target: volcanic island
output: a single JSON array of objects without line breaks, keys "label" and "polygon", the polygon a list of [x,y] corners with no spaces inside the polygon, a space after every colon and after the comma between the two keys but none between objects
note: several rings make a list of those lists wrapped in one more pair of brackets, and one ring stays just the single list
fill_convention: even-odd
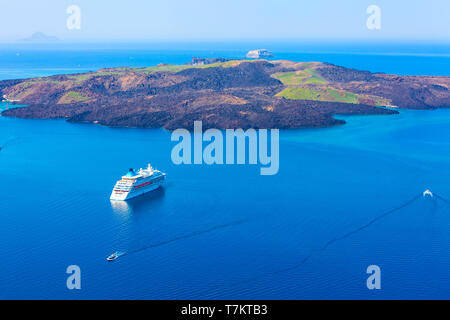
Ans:
[{"label": "volcanic island", "polygon": [[[276,128],[280,129],[312,127],[323,127],[344,124],[345,120],[337,119],[333,115],[390,115],[398,113],[397,109],[433,109],[450,107],[450,77],[440,76],[405,76],[357,70],[320,62],[303,62],[257,59],[230,60],[222,58],[194,58],[191,62],[180,65],[159,64],[153,67],[129,67],[107,68],[92,72],[25,79],[0,81],[0,91],[3,100],[11,102],[10,108],[2,112],[2,116],[22,118],[53,119],[62,118],[72,122],[94,123],[112,127],[161,128],[172,130],[179,128],[192,129],[193,121],[202,121],[203,127],[224,129],[241,128]],[[14,109],[14,104],[27,106]]]}]

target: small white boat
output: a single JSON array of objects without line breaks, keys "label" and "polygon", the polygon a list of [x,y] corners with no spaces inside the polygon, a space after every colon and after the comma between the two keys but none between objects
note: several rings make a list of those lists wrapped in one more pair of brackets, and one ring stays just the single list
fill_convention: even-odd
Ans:
[{"label": "small white boat", "polygon": [[423,194],[424,197],[428,196],[433,197],[433,193],[428,189],[424,191]]},{"label": "small white boat", "polygon": [[108,262],[109,261],[113,261],[117,259],[118,257],[117,253],[114,253],[112,254],[106,258]]}]

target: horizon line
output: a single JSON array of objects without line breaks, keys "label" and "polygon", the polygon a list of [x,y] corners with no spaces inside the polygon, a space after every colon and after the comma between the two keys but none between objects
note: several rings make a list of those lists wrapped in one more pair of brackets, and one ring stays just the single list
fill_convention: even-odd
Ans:
[{"label": "horizon line", "polygon": [[353,37],[331,38],[322,37],[314,38],[218,38],[175,38],[167,39],[163,38],[143,39],[109,39],[105,38],[99,39],[92,38],[86,39],[76,39],[58,38],[55,40],[32,41],[24,39],[17,39],[13,40],[9,39],[0,39],[0,44],[97,44],[118,44],[131,43],[140,44],[163,43],[222,43],[261,42],[284,43],[288,42],[301,43],[314,43],[326,41],[326,42],[333,43],[345,42],[346,45],[348,42],[367,43],[375,43],[373,44],[398,42],[403,43],[412,43],[416,42],[423,43],[431,43],[450,44],[450,38],[440,39],[442,38],[371,38],[365,37],[351,38]]}]

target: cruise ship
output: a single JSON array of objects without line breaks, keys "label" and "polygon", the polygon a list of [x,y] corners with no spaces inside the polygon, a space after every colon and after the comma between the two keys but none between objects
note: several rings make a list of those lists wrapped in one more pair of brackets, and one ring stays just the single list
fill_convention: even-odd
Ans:
[{"label": "cruise ship", "polygon": [[166,174],[160,171],[155,169],[149,164],[146,169],[141,169],[135,173],[135,169],[130,169],[128,173],[121,178],[115,185],[110,198],[112,200],[120,200],[118,201],[128,200],[135,197],[154,190],[161,186],[165,178]]}]

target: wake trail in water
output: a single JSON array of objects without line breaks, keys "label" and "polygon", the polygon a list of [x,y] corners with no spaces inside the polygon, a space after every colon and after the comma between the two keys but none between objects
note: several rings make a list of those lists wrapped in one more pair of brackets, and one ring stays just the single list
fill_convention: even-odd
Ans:
[{"label": "wake trail in water", "polygon": [[[291,271],[296,269],[302,266],[311,258],[315,255],[326,250],[332,244],[350,237],[351,236],[358,233],[371,226],[377,222],[390,215],[411,205],[420,198],[422,198],[422,194],[418,194],[420,195],[415,196],[401,205],[383,213],[377,216],[365,224],[344,234],[344,235],[333,238],[325,243],[323,246],[318,249],[314,249],[305,257],[297,264],[281,269],[266,273],[237,282],[234,284],[237,285],[247,283],[264,278],[264,277],[283,273]],[[450,200],[446,200],[448,203],[450,206]],[[443,198],[439,197],[443,200]]]},{"label": "wake trail in water", "polygon": [[20,138],[16,136],[12,136],[14,137],[11,137],[5,141],[4,142],[0,142],[0,150],[5,148],[11,144],[13,142],[18,139]]},{"label": "wake trail in water", "polygon": [[325,251],[328,247],[334,243],[345,239],[367,228],[386,217],[398,211],[407,207],[412,204],[423,195],[417,195],[403,204],[380,215],[374,218],[367,223],[355,229],[350,231],[343,235],[332,239],[327,242],[320,248],[314,250],[307,256],[298,264],[282,270],[276,271],[271,274],[274,274],[289,271],[297,268],[301,266],[307,262],[314,254]]},{"label": "wake trail in water", "polygon": [[124,252],[120,252],[122,256],[129,255],[144,251],[149,249],[158,247],[169,244],[174,242],[191,238],[205,234],[213,232],[217,230],[223,229],[239,225],[245,223],[249,221],[248,219],[244,219],[226,224],[219,225],[212,227],[208,229],[198,231],[183,235],[167,240],[154,243],[137,249]]},{"label": "wake trail in water", "polygon": [[445,198],[445,197],[439,195],[435,193],[434,192],[434,196],[448,205],[450,205],[450,200]]}]

